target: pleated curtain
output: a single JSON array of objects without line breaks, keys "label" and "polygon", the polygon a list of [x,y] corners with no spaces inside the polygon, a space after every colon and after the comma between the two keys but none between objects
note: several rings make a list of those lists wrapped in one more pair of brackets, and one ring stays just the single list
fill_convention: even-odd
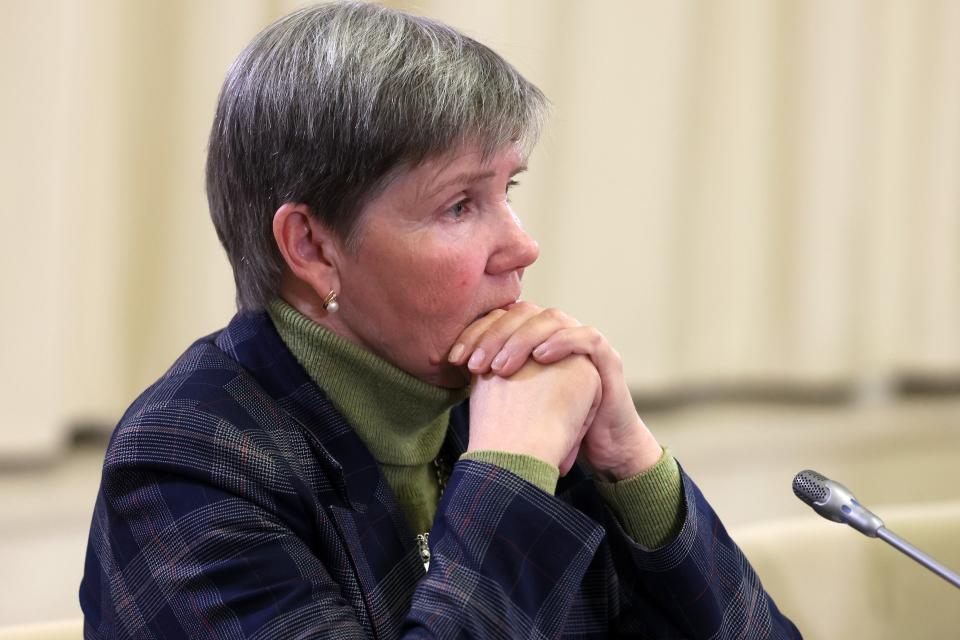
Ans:
[{"label": "pleated curtain", "polygon": [[[960,3],[944,0],[763,0],[600,2],[487,0],[483,3],[423,1],[390,3],[447,21],[497,50],[544,90],[554,103],[550,122],[513,199],[518,212],[541,245],[541,261],[528,271],[525,298],[565,310],[602,330],[624,358],[629,382],[638,394],[653,397],[702,388],[878,386],[904,375],[955,378],[960,374]],[[209,221],[203,187],[204,148],[219,86],[230,62],[257,31],[300,3],[255,1],[3,0],[0,6],[0,145],[2,290],[0,460],[55,453],[74,425],[111,425],[137,393],[156,378],[192,340],[225,324],[234,309],[232,276]]]}]

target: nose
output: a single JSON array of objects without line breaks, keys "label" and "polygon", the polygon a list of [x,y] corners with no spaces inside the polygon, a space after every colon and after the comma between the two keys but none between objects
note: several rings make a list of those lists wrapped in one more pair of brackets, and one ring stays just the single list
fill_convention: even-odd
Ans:
[{"label": "nose", "polygon": [[488,260],[486,270],[488,274],[496,275],[524,268],[533,263],[539,255],[539,245],[523,228],[519,219],[511,209],[506,208],[505,215],[498,216],[502,219],[496,231],[496,239],[493,250]]}]

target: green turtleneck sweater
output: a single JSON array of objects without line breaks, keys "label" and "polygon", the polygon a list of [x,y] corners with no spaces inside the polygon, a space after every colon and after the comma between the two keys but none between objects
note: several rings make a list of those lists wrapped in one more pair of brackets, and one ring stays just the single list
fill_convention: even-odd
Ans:
[{"label": "green turtleneck sweater", "polygon": [[[282,339],[308,374],[325,392],[330,401],[352,426],[378,462],[413,531],[426,532],[431,528],[441,491],[434,463],[446,435],[450,409],[468,396],[468,389],[448,389],[434,386],[417,379],[366,350],[321,327],[278,298],[269,305],[268,312]],[[682,487],[676,462],[667,449],[654,467],[639,475],[616,483],[597,482],[597,488],[626,530],[637,542],[651,548],[662,546],[676,534],[684,518]],[[551,494],[555,491],[559,473],[556,467],[535,457],[499,451],[475,451],[460,457],[498,465]]]}]

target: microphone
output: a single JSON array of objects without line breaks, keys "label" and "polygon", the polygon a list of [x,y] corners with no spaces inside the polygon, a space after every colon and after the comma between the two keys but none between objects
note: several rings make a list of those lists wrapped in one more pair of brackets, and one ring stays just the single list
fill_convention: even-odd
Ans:
[{"label": "microphone", "polygon": [[960,576],[918,549],[886,528],[882,520],[868,509],[862,506],[847,487],[812,470],[803,470],[795,476],[792,486],[795,495],[826,519],[840,523],[845,523],[871,538],[880,538],[895,548],[932,571],[960,589]]},{"label": "microphone", "polygon": [[884,526],[883,521],[859,503],[848,488],[812,470],[804,470],[796,475],[792,484],[795,495],[825,518],[838,523],[846,523],[866,535],[874,538],[878,536],[878,530]]}]

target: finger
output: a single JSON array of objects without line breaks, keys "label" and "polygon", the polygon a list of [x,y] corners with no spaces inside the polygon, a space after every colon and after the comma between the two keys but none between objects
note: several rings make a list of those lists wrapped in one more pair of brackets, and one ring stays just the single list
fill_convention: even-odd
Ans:
[{"label": "finger", "polygon": [[563,477],[567,475],[576,461],[582,440],[579,441],[561,462],[558,466],[560,476]]},{"label": "finger", "polygon": [[623,366],[621,357],[610,345],[601,332],[593,327],[579,326],[556,332],[533,350],[533,358],[542,364],[551,364],[571,355],[578,354],[589,356],[604,383],[622,376]]},{"label": "finger", "polygon": [[595,395],[591,406],[584,421],[584,436],[591,427],[602,403],[603,397],[603,389],[602,380],[601,383],[596,385]]},{"label": "finger", "polygon": [[448,361],[457,365],[463,365],[471,355],[475,347],[476,343],[483,334],[495,321],[508,312],[503,309],[495,309],[468,325],[457,339],[448,356]]},{"label": "finger", "polygon": [[597,385],[593,402],[589,411],[585,419],[574,445],[566,456],[558,466],[560,472],[560,476],[565,476],[576,461],[585,438],[590,429],[600,407],[602,399],[602,389],[601,385]]},{"label": "finger", "polygon": [[514,332],[531,318],[542,312],[541,308],[531,303],[520,302],[513,305],[502,315],[486,327],[485,331],[477,338],[467,361],[468,369],[473,373],[484,373],[488,371],[493,359],[499,352],[504,344]]},{"label": "finger", "polygon": [[491,361],[491,369],[503,377],[507,377],[518,371],[530,357],[534,348],[562,329],[579,326],[578,321],[555,309],[544,309],[515,329]]}]

